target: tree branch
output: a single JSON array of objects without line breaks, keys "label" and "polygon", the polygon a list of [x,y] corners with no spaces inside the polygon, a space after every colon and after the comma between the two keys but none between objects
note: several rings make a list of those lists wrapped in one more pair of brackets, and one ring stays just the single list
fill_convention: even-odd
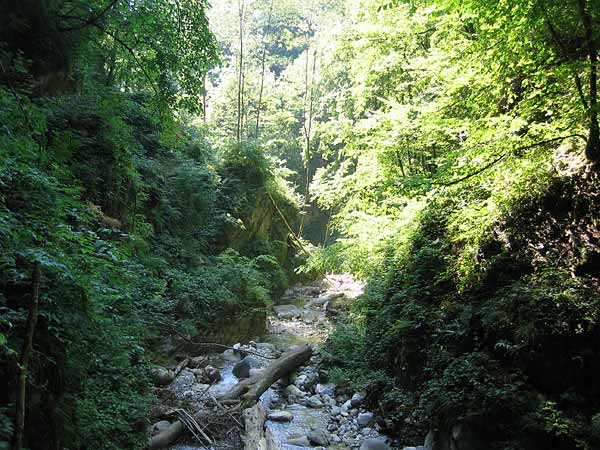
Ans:
[{"label": "tree branch", "polygon": [[[446,183],[433,183],[446,187],[453,186],[469,179],[484,172],[508,156],[508,151],[505,152],[481,168],[474,171],[464,176]],[[514,151],[517,151],[529,149],[543,145],[572,138],[577,137],[581,139],[585,142],[588,140],[583,136],[579,134],[573,134],[571,135],[554,138],[523,146],[515,148]]]},{"label": "tree branch", "polygon": [[121,0],[112,0],[102,11],[95,16],[89,19],[84,19],[80,17],[76,16],[61,16],[61,18],[66,19],[73,19],[78,20],[83,22],[81,25],[72,27],[64,28],[60,27],[59,30],[65,32],[78,31],[89,26],[93,25],[118,3]]}]

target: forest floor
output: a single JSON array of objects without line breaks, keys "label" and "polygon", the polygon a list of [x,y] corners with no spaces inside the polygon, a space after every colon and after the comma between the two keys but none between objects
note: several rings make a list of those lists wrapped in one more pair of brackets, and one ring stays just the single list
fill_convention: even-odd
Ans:
[{"label": "forest floor", "polygon": [[[220,371],[220,380],[212,385],[201,379],[206,369],[184,368],[166,389],[181,407],[185,407],[195,416],[207,405],[206,398],[218,397],[236,384],[244,377],[260,371],[282,353],[304,343],[313,345],[315,352],[308,364],[291,373],[288,379],[278,381],[262,395],[260,400],[267,412],[266,431],[275,443],[275,448],[291,450],[316,449],[381,448],[366,446],[369,442],[388,440],[380,433],[382,420],[373,413],[363,408],[364,392],[351,392],[327,382],[320,364],[319,347],[324,343],[338,318],[346,313],[348,306],[364,291],[364,285],[348,275],[329,275],[313,283],[288,289],[274,308],[274,313],[268,319],[268,334],[246,344],[239,344],[221,354],[206,355],[211,366]],[[171,447],[172,450],[226,449],[235,450],[244,448],[240,437],[241,427],[231,424],[222,427],[213,445],[183,442]]]}]

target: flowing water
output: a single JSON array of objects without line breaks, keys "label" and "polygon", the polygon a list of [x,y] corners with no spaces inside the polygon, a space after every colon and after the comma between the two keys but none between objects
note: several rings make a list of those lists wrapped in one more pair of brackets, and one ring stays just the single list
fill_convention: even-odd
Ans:
[{"label": "flowing water", "polygon": [[[362,293],[364,286],[347,275],[331,275],[309,286],[296,287],[287,291],[280,301],[279,305],[293,305],[298,308],[299,317],[289,318],[275,315],[268,317],[268,332],[263,338],[262,342],[274,344],[278,350],[285,351],[292,346],[304,343],[310,343],[316,346],[324,342],[333,326],[326,313],[327,307],[322,300],[325,296],[350,302]],[[276,439],[282,443],[281,449],[302,450],[302,446],[293,446],[284,444],[290,439],[305,436],[313,430],[326,430],[330,416],[328,407],[314,408],[294,403],[284,405],[286,410],[294,415],[292,422],[275,422],[267,420],[266,427]],[[206,392],[194,389],[195,378],[191,372],[184,370],[168,388],[179,398],[184,399],[190,405],[192,410],[202,408],[201,398],[205,397]],[[221,355],[216,355],[211,360],[211,364],[221,370],[221,380],[207,391],[217,397],[240,381],[232,372],[236,362],[227,360]],[[281,406],[282,395],[280,391],[272,387],[263,394],[261,401],[267,410]],[[208,450],[207,447],[194,444],[177,444],[170,450]],[[314,446],[310,448],[345,449],[350,448],[342,443],[333,443],[326,447]],[[216,445],[210,450],[218,450],[232,447]],[[269,364],[270,360],[262,359],[261,363],[264,367]]]}]

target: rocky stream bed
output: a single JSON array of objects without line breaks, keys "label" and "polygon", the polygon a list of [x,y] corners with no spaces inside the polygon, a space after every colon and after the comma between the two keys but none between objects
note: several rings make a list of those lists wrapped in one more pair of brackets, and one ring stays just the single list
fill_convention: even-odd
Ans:
[{"label": "rocky stream bed", "polygon": [[[268,318],[268,334],[247,343],[234,345],[223,352],[191,358],[169,373],[173,376],[164,382],[163,397],[171,412],[175,411],[189,432],[180,432],[176,444],[168,447],[172,450],[255,450],[351,449],[376,450],[403,448],[381,433],[385,420],[365,407],[365,392],[345,392],[325,380],[318,354],[314,353],[306,363],[275,383],[260,396],[259,414],[264,415],[258,427],[263,438],[261,444],[252,444],[245,435],[249,432],[240,412],[221,403],[219,399],[242,380],[258,375],[284,352],[293,350],[306,342],[316,349],[327,337],[337,316],[363,292],[363,285],[347,275],[331,275],[310,285],[291,288],[283,296],[273,315]],[[153,425],[149,431],[152,437],[176,427],[172,420],[161,420]],[[190,425],[188,415],[194,418],[204,417],[212,426],[203,426],[201,418]]]}]

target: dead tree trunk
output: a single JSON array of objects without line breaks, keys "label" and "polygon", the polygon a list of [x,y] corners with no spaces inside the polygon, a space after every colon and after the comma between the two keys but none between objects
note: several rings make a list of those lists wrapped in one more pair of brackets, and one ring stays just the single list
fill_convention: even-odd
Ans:
[{"label": "dead tree trunk", "polygon": [[40,262],[35,262],[34,266],[33,277],[32,296],[29,308],[28,319],[27,324],[28,326],[25,340],[18,365],[19,373],[17,388],[15,428],[14,450],[21,450],[23,446],[24,427],[25,423],[26,393],[26,389],[28,373],[28,368],[33,346],[33,340],[38,318],[39,291],[41,275]]},{"label": "dead tree trunk", "polygon": [[286,353],[276,360],[260,374],[242,381],[234,386],[226,393],[220,397],[220,400],[241,400],[243,407],[248,407],[257,402],[262,394],[273,384],[278,380],[294,370],[310,359],[312,355],[312,348],[308,343],[296,349]]},{"label": "dead tree trunk", "polygon": [[[297,368],[310,359],[312,355],[312,347],[306,344],[286,353],[276,360],[260,374],[242,381],[231,388],[228,392],[221,396],[219,400],[224,401],[241,401],[242,408],[249,408],[256,404],[261,396],[271,385]],[[151,438],[146,448],[148,450],[156,450],[167,446],[176,440],[186,429],[182,422],[178,420],[171,425],[167,430]],[[248,449],[253,447],[245,447]]]},{"label": "dead tree trunk", "polygon": [[307,57],[305,69],[305,86],[304,109],[304,118],[303,129],[305,137],[304,162],[305,162],[305,187],[304,204],[305,214],[302,215],[298,232],[298,239],[302,236],[304,228],[305,217],[310,203],[310,174],[311,152],[311,139],[313,115],[314,97],[314,84],[316,71],[317,51],[315,48],[313,56],[312,78],[309,83],[309,67],[310,53],[310,47],[307,51]]}]

